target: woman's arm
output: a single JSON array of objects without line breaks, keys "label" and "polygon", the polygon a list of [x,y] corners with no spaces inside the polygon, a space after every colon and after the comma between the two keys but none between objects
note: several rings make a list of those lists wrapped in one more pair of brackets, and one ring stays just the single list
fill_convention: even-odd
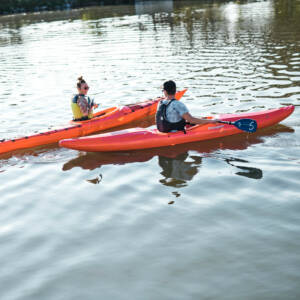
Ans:
[{"label": "woman's arm", "polygon": [[84,97],[80,96],[79,97],[77,101],[77,105],[78,104],[83,115],[84,116],[88,116],[89,111],[89,107],[88,103]]}]

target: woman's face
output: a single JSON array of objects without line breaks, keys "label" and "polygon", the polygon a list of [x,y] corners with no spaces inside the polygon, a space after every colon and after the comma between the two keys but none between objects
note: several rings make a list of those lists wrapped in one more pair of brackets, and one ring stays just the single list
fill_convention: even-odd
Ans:
[{"label": "woman's face", "polygon": [[80,88],[78,88],[78,92],[81,94],[87,95],[86,94],[88,93],[89,87],[87,83],[82,83]]}]

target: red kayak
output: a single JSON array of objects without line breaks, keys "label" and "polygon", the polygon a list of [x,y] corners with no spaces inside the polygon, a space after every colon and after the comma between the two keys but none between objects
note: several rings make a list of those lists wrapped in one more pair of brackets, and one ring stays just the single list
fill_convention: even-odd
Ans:
[{"label": "red kayak", "polygon": [[[198,125],[187,128],[185,133],[181,131],[169,133],[164,133],[160,132],[156,129],[146,129],[136,128],[114,132],[79,138],[61,140],[58,144],[62,147],[78,150],[96,152],[121,151],[143,149],[167,146],[169,146],[191,142],[208,140],[236,134],[243,132],[234,126],[229,124],[207,124],[205,125]],[[257,128],[264,128],[278,123],[289,116],[294,110],[294,106],[293,105],[275,109],[257,112],[237,114],[223,114],[218,116],[217,118],[223,121],[229,121],[234,122],[242,118],[255,120],[257,123]]]}]

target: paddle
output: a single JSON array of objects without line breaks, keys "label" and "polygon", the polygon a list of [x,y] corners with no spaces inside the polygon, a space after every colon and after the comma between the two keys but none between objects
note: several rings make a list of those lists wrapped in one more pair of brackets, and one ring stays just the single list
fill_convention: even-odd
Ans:
[{"label": "paddle", "polygon": [[218,123],[222,123],[230,125],[232,125],[243,131],[244,131],[252,133],[256,131],[257,129],[257,123],[255,120],[251,119],[240,119],[234,122],[228,121],[218,121]]}]

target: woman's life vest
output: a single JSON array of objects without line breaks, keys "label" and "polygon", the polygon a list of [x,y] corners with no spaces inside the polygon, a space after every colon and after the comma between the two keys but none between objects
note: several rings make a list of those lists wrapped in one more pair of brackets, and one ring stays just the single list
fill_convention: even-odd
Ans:
[{"label": "woman's life vest", "polygon": [[[93,103],[88,96],[80,95],[75,95],[72,99],[71,103],[71,107],[73,114],[73,120],[78,121],[91,119],[93,116],[93,108],[92,110]],[[85,97],[85,98],[90,109],[89,110],[88,115],[84,115],[80,107],[77,102],[79,98],[80,97]]]},{"label": "woman's life vest", "polygon": [[185,133],[185,129],[186,121],[182,118],[179,122],[173,123],[168,121],[166,116],[166,112],[168,105],[170,105],[172,101],[177,101],[174,99],[173,99],[166,104],[162,102],[164,101],[160,101],[160,103],[156,113],[156,121],[157,129],[161,132],[170,132],[174,130],[175,131],[184,131]]}]

